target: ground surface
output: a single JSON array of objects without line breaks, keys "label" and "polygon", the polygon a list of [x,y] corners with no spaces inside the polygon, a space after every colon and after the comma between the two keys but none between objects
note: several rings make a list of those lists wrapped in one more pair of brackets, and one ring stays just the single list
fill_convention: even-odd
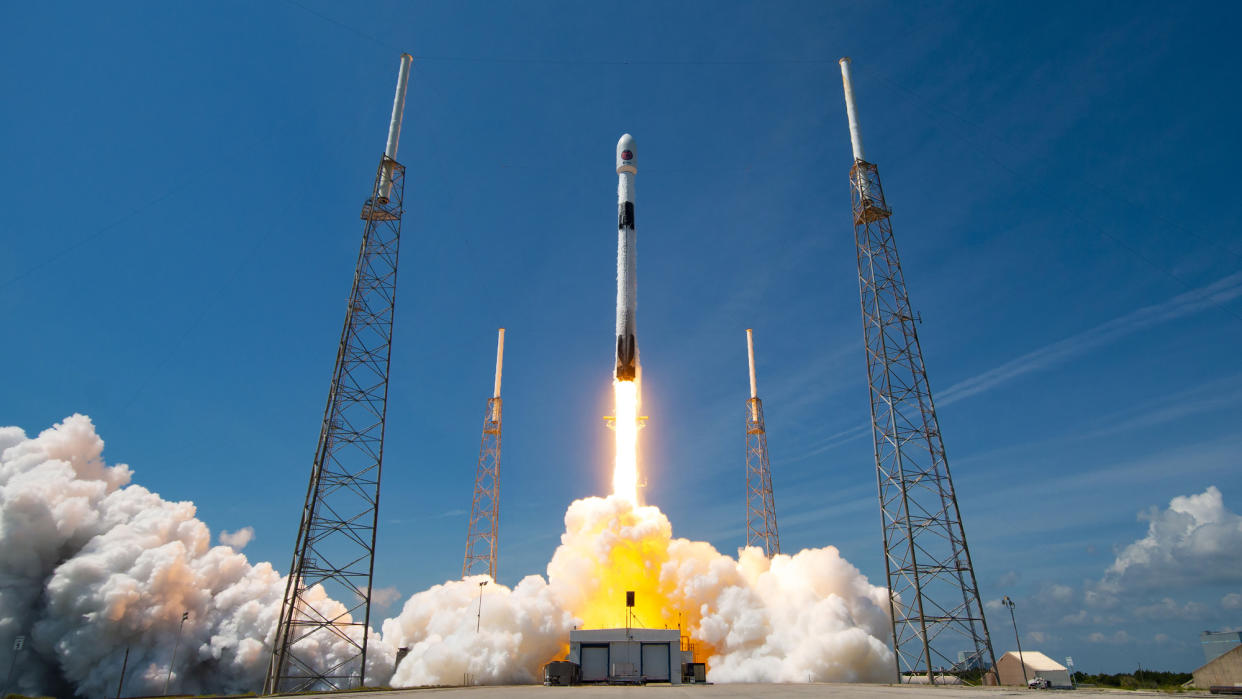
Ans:
[{"label": "ground surface", "polygon": [[[344,697],[412,697],[450,693],[465,699],[478,699],[498,697],[537,697],[544,699],[636,698],[649,696],[653,699],[689,697],[697,699],[776,699],[831,696],[835,699],[1003,699],[1020,696],[1030,699],[1122,699],[1126,697],[1171,696],[1160,692],[1082,689],[1071,692],[1059,690],[1024,690],[1014,687],[995,688],[961,687],[928,687],[863,684],[717,684],[713,685],[652,685],[644,687],[601,686],[547,687],[536,685],[410,689],[349,693]],[[1188,692],[1180,696],[1212,696],[1205,692]]]}]

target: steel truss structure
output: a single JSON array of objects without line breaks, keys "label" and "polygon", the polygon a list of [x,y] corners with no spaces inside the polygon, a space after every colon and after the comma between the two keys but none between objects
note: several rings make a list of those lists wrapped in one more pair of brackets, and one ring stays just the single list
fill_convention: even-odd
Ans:
[{"label": "steel truss structure", "polygon": [[766,439],[766,432],[761,398],[753,397],[746,401],[746,465],[747,497],[747,528],[746,545],[761,547],[769,558],[780,553],[779,538]]},{"label": "steel truss structure", "polygon": [[[306,498],[264,688],[264,693],[341,690],[365,685],[371,591],[386,418],[387,393],[403,201],[405,168],[385,155],[378,168],[371,195],[361,210],[364,230]],[[320,587],[342,606],[325,605],[313,588]],[[324,653],[325,645],[337,646],[337,653]]]},{"label": "steel truss structure", "polygon": [[462,577],[485,573],[495,580],[497,573],[498,539],[499,474],[501,450],[502,416],[502,398],[494,397],[488,400],[483,426],[473,494],[471,515],[469,523],[462,572]]},{"label": "steel truss structure", "polygon": [[[962,674],[972,668],[996,665],[929,385],[905,282],[891,226],[890,215],[876,166],[857,157],[850,173],[853,215],[875,455],[896,666],[899,677],[924,674],[933,683],[938,672]],[[965,662],[958,661],[958,652],[965,650]]]}]

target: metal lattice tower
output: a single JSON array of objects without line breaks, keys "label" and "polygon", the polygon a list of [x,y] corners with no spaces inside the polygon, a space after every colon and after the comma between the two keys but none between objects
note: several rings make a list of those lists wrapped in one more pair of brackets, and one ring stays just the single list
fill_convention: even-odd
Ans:
[{"label": "metal lattice tower", "polygon": [[[394,160],[411,57],[403,54],[387,149],[377,170],[370,198],[364,203],[362,239],[328,397],[263,693],[353,689],[365,684],[372,580],[386,417],[387,391],[403,201],[405,168]],[[319,585],[340,607],[317,603]],[[326,653],[324,646],[336,646],[334,653]]]},{"label": "metal lattice tower", "polygon": [[485,573],[495,580],[497,575],[499,508],[499,472],[501,456],[502,414],[501,386],[504,338],[504,329],[500,328],[498,334],[497,356],[493,397],[488,399],[485,413],[473,492],[471,515],[468,528],[462,573],[462,577]]},{"label": "metal lattice tower", "polygon": [[746,545],[761,547],[769,558],[780,553],[779,538],[770,471],[762,402],[757,396],[752,329],[746,329],[749,362],[751,395],[746,404],[746,470],[747,528]]},{"label": "metal lattice tower", "polygon": [[[855,161],[850,173],[853,214],[877,476],[894,647],[898,675],[926,675],[931,682],[938,671],[961,673],[996,664],[923,360],[920,344],[877,167],[864,159],[848,60],[840,61]],[[958,662],[958,652],[965,650],[966,661]]]}]

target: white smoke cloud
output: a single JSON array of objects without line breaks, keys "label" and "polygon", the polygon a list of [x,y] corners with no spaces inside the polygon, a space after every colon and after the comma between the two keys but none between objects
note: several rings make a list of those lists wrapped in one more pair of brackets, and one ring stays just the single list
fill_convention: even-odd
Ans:
[{"label": "white smoke cloud", "polygon": [[[0,646],[10,648],[15,635],[28,635],[30,642],[15,673],[16,690],[33,695],[104,697],[116,690],[124,648],[131,648],[125,686],[126,694],[162,694],[174,646],[179,646],[169,691],[183,693],[256,691],[261,687],[285,583],[267,562],[253,565],[229,546],[211,546],[211,535],[189,502],[170,502],[138,485],[130,485],[131,471],[126,465],[107,466],[101,457],[104,444],[88,417],[76,415],[30,439],[18,428],[0,428],[0,571]],[[377,677],[391,674],[391,652],[383,648],[372,664]],[[324,662],[342,652],[338,642],[318,649]],[[316,603],[326,608],[339,604],[322,598]]]},{"label": "white smoke cloud", "polygon": [[[231,545],[211,546],[212,535],[189,502],[171,502],[133,483],[130,467],[103,462],[103,443],[88,417],[75,415],[31,439],[18,428],[0,428],[0,647],[10,647],[18,634],[30,640],[15,673],[15,692],[101,698],[115,692],[123,653],[130,648],[125,694],[161,694],[172,664],[170,693],[242,693],[261,689],[286,581],[269,563],[252,564]],[[548,577],[530,576],[511,589],[480,577],[448,582],[416,594],[369,639],[367,683],[400,686],[457,683],[465,673],[482,683],[537,682],[543,663],[564,656],[572,627],[620,609],[620,591],[633,584],[641,591],[645,623],[672,625],[682,612],[689,632],[704,651],[713,681],[892,681],[894,662],[885,640],[889,631],[886,590],[872,585],[831,546],[767,559],[757,548],[746,549],[734,560],[705,543],[673,538],[671,524],[656,507],[634,507],[619,498],[584,498],[569,505],[561,543],[548,566]],[[300,654],[330,666],[349,652],[348,644],[333,638],[312,638]],[[328,617],[345,610],[320,587],[308,591],[307,600]],[[249,527],[220,537],[241,547],[253,534]],[[380,588],[372,594],[380,605],[396,591]],[[398,646],[410,649],[394,672]]]},{"label": "white smoke cloud", "polygon": [[[416,594],[407,601],[400,615],[383,623],[383,636],[390,647],[409,647],[409,654],[399,665],[390,683],[394,686],[417,686],[461,683],[463,675],[470,674],[475,682],[485,684],[507,684],[530,683],[542,677],[542,666],[562,652],[574,620],[554,599],[546,583],[538,576],[527,576],[513,589],[494,583],[484,574],[462,580],[450,581]],[[480,589],[479,582],[489,581]]]},{"label": "white smoke cloud", "polygon": [[218,536],[218,540],[220,544],[230,547],[239,552],[254,539],[254,529],[248,525],[233,532],[221,531]]},{"label": "white smoke cloud", "polygon": [[[745,549],[736,560],[721,554],[708,544],[673,538],[669,520],[655,507],[634,507],[623,498],[585,498],[571,504],[565,516],[566,532],[548,567],[548,579],[529,575],[512,590],[493,583],[482,587],[482,612],[479,618],[480,576],[445,583],[411,597],[399,617],[384,622],[384,641],[411,649],[394,674],[392,686],[456,683],[467,673],[480,683],[531,682],[545,662],[564,655],[570,629],[584,620],[570,609],[596,615],[602,600],[621,614],[623,590],[637,587],[640,603],[656,596],[668,604],[638,621],[654,626],[677,621],[677,609],[700,620],[689,628],[692,637],[715,651],[707,660],[713,682],[891,681],[894,657],[884,641],[889,629],[886,591],[871,584],[831,546],[767,559],[758,548]],[[626,562],[636,563],[638,572],[625,569]]]},{"label": "white smoke cloud", "polygon": [[376,606],[382,608],[388,608],[394,603],[400,600],[400,591],[394,586],[379,588],[374,588],[371,593],[371,603]]}]

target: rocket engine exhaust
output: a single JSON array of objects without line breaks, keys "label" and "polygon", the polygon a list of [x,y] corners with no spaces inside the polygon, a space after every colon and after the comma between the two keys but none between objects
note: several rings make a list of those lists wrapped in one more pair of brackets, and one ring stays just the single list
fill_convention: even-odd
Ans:
[{"label": "rocket engine exhaust", "polygon": [[615,379],[619,381],[635,381],[639,371],[638,348],[636,338],[636,246],[634,199],[634,181],[636,174],[636,154],[635,141],[631,135],[625,133],[618,142],[616,152],[616,171],[618,175],[618,255],[617,259],[616,352]]}]

